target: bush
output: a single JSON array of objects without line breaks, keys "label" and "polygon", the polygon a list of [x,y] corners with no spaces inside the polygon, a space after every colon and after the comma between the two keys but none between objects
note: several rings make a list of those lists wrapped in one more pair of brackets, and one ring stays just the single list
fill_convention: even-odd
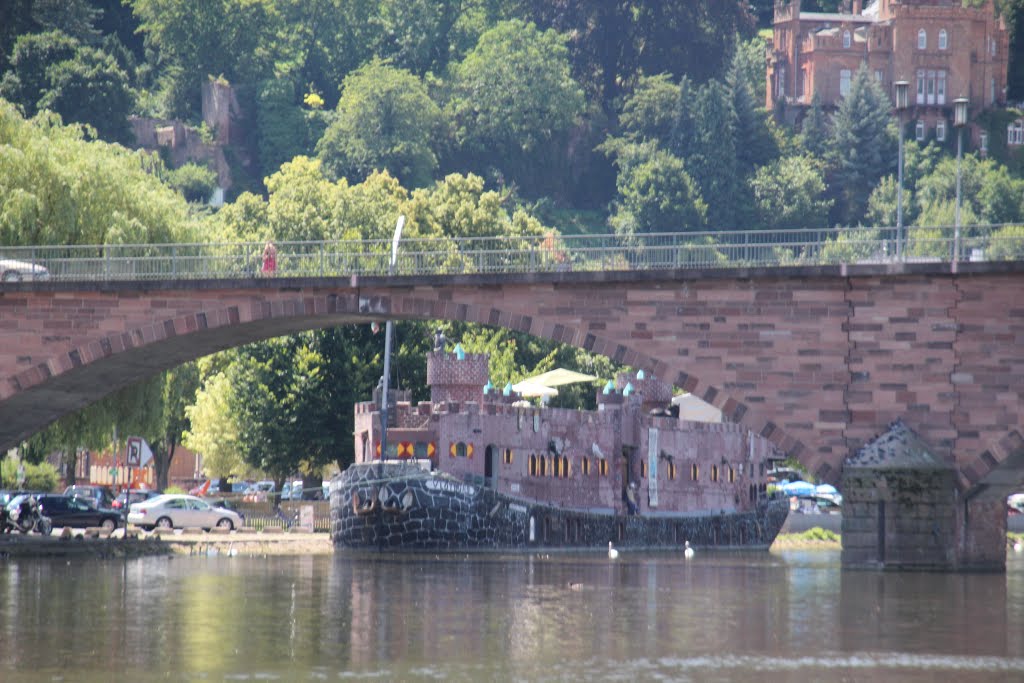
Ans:
[{"label": "bush", "polygon": [[204,203],[208,201],[217,185],[217,177],[215,172],[207,167],[192,163],[187,163],[179,168],[169,171],[166,176],[167,184],[182,193],[188,202],[197,203]]},{"label": "bush", "polygon": [[[27,490],[52,491],[56,488],[59,480],[58,472],[54,466],[44,462],[40,464],[24,463],[25,471],[25,480],[22,488]],[[17,473],[18,463],[12,459],[6,459],[0,462],[0,488],[12,489],[17,487]]]}]

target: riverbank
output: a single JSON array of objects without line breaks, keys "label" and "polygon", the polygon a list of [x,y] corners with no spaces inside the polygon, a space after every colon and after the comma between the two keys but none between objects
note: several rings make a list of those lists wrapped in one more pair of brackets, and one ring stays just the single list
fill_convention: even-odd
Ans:
[{"label": "riverbank", "polygon": [[206,532],[198,530],[180,530],[158,533],[129,533],[126,539],[120,531],[108,536],[91,535],[78,530],[72,533],[47,536],[11,534],[0,535],[0,560],[23,558],[52,558],[56,557],[105,559],[168,555],[211,556],[223,554],[229,556],[309,555],[333,553],[333,547],[329,534],[275,531],[261,532],[239,530],[228,533]]}]

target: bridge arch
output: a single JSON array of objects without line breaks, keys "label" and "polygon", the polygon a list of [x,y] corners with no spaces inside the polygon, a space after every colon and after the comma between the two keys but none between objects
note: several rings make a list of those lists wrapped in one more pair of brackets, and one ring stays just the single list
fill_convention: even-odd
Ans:
[{"label": "bridge arch", "polygon": [[985,268],[963,263],[959,275],[924,265],[892,271],[879,266],[504,275],[418,276],[395,278],[316,278],[104,283],[40,283],[5,286],[0,295],[0,446],[9,446],[58,417],[155,372],[221,349],[301,330],[386,319],[453,320],[503,327],[576,346],[646,370],[720,407],[726,417],[766,437],[826,481],[837,479],[844,457],[899,416],[957,466],[965,487],[990,481],[1000,465],[1024,457],[1018,451],[1024,399],[1024,307],[1024,267],[1017,263]]}]

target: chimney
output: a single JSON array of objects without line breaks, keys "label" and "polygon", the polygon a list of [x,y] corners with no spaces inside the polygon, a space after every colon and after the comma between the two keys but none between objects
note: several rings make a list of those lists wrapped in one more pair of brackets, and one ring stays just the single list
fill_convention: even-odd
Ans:
[{"label": "chimney", "polygon": [[852,13],[855,15],[862,15],[862,0],[853,0],[853,6]]}]

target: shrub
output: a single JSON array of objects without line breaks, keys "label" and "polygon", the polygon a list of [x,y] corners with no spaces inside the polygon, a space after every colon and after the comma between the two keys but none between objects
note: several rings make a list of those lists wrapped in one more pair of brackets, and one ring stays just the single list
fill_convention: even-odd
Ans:
[{"label": "shrub", "polygon": [[214,171],[204,166],[192,163],[187,163],[179,168],[169,171],[166,176],[167,182],[171,187],[182,193],[188,202],[201,203],[208,201],[216,186],[217,177]]}]

